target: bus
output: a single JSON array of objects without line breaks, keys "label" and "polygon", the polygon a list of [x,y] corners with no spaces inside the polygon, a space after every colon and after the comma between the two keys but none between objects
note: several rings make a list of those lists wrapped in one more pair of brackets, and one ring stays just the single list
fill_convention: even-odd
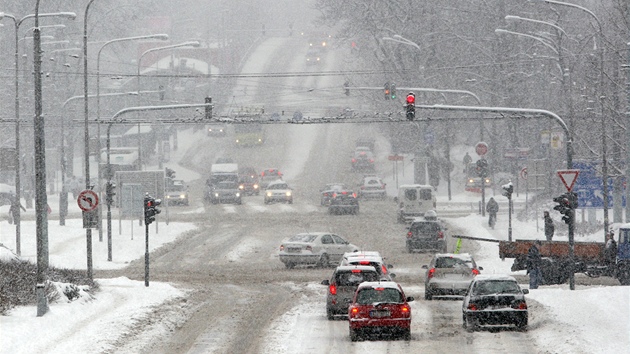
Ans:
[{"label": "bus", "polygon": [[253,146],[262,145],[265,139],[264,130],[262,124],[256,123],[245,123],[241,124],[234,124],[234,140],[236,145],[245,147],[249,146]]}]

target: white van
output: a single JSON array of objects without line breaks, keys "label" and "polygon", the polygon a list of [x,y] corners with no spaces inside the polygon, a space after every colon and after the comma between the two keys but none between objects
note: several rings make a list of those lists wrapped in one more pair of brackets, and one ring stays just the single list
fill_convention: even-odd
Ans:
[{"label": "white van", "polygon": [[395,199],[395,201],[398,205],[398,209],[397,218],[398,222],[402,223],[411,221],[414,217],[422,217],[427,211],[436,209],[436,198],[433,187],[429,185],[410,184],[399,186],[398,195]]}]

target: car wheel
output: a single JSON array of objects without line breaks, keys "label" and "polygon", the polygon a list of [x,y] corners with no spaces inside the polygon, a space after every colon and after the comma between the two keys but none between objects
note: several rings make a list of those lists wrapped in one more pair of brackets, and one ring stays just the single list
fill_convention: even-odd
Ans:
[{"label": "car wheel", "polygon": [[515,322],[515,324],[518,330],[521,331],[527,331],[528,321],[527,317],[525,316],[522,317],[524,318],[521,318]]},{"label": "car wheel", "polygon": [[426,289],[425,292],[425,300],[431,301],[433,298],[433,294],[430,290]]},{"label": "car wheel", "polygon": [[322,254],[320,258],[319,263],[318,265],[321,267],[326,267],[330,266],[330,260],[328,255],[324,253],[325,254]]},{"label": "car wheel", "polygon": [[289,199],[291,200],[288,200],[288,204],[293,204],[293,199]]},{"label": "car wheel", "polygon": [[469,332],[473,332],[477,330],[478,328],[478,324],[476,320],[470,315],[466,315],[465,318],[465,322],[466,330]]},{"label": "car wheel", "polygon": [[408,341],[411,339],[411,333],[410,328],[406,328],[402,330],[401,336],[403,340]]},{"label": "car wheel", "polygon": [[288,269],[293,269],[295,267],[295,263],[290,262],[286,262],[288,263],[285,263],[285,267]]},{"label": "car wheel", "polygon": [[361,339],[360,335],[359,335],[357,330],[351,329],[349,331],[350,336],[350,340],[353,342],[359,341]]},{"label": "car wheel", "polygon": [[327,309],[327,319],[330,320],[334,320],[334,314],[332,310],[331,309]]},{"label": "car wheel", "polygon": [[407,242],[406,244],[406,248],[408,253],[413,253],[413,248],[410,242]]},{"label": "car wheel", "polygon": [[264,201],[264,204],[269,204],[269,202],[266,198]]}]

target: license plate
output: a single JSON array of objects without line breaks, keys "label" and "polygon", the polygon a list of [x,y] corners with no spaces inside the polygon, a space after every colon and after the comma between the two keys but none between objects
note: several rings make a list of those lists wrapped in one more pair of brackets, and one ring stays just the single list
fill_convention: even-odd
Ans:
[{"label": "license plate", "polygon": [[374,310],[370,312],[370,317],[375,318],[379,318],[390,317],[391,315],[390,311],[388,310]]},{"label": "license plate", "polygon": [[288,248],[288,252],[291,253],[299,253],[301,252],[301,248]]}]

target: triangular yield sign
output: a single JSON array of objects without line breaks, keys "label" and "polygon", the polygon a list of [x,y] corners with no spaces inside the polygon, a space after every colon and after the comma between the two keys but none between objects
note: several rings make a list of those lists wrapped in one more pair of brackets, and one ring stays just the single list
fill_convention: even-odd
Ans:
[{"label": "triangular yield sign", "polygon": [[568,192],[571,192],[572,188],[573,188],[579,174],[580,170],[558,170],[557,173],[565,187],[566,187]]}]

